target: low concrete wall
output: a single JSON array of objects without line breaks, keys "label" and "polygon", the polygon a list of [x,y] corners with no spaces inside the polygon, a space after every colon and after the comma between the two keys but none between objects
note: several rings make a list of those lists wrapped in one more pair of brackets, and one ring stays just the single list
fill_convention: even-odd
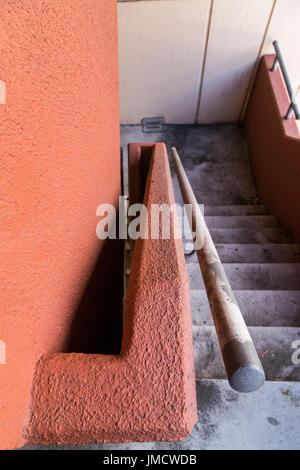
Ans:
[{"label": "low concrete wall", "polygon": [[[182,240],[168,239],[136,239],[126,300],[123,341],[120,355],[49,354],[41,358],[36,368],[32,397],[31,414],[26,433],[28,444],[68,444],[139,441],[177,441],[186,438],[195,424],[197,416],[189,291],[189,283],[183,251]],[[150,209],[151,203],[174,205],[174,197],[166,147],[161,143],[153,145],[152,157],[147,144],[131,144],[129,150],[133,161],[138,161],[146,147],[146,158],[151,158],[143,203]]]},{"label": "low concrete wall", "polygon": [[294,117],[288,120],[283,119],[289,106],[289,98],[279,67],[275,72],[270,72],[274,59],[274,55],[267,55],[262,58],[247,108],[244,121],[245,130],[253,164],[253,168],[260,200],[267,205],[271,213],[278,215],[283,226],[291,230],[296,242],[300,242],[300,219],[299,212],[300,190],[300,135]]}]

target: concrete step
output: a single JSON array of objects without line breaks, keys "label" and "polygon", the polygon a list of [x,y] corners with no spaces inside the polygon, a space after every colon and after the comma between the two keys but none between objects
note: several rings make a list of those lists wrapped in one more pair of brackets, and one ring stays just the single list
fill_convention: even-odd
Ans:
[{"label": "concrete step", "polygon": [[[279,263],[300,263],[300,244],[216,244],[216,248],[222,262],[227,263],[272,263],[270,262]],[[186,257],[186,261],[189,263],[197,263],[197,255],[195,251],[192,255]],[[191,250],[191,245],[184,247],[186,254]]]},{"label": "concrete step", "polygon": [[198,421],[190,437],[185,442],[186,448],[197,449],[300,449],[299,419],[300,395],[300,382],[275,382],[267,381],[261,389],[253,393],[247,394],[234,392],[226,380],[202,380],[197,382]]},{"label": "concrete step", "polygon": [[278,217],[271,215],[254,215],[252,216],[205,216],[205,220],[208,228],[255,228],[276,227],[278,224]]},{"label": "concrete step", "polygon": [[[223,266],[227,275],[233,290],[300,290],[300,263],[241,263],[224,263]],[[199,265],[198,263],[188,263],[188,272],[190,280],[190,287],[197,290],[204,289],[203,281]]]},{"label": "concrete step", "polygon": [[[246,323],[249,326],[271,326],[300,327],[300,291],[284,291],[242,290],[235,290],[234,293]],[[192,319],[194,325],[213,325],[213,321],[205,290],[191,290],[191,301]]]},{"label": "concrete step", "polygon": [[267,214],[267,208],[263,205],[230,205],[216,206],[204,205],[204,212],[205,216],[242,216],[263,215]]},{"label": "concrete step", "polygon": [[[207,216],[206,214],[205,219],[206,224],[209,229],[228,228],[259,228],[278,227],[278,217],[270,215],[244,216]],[[185,234],[186,238],[191,238],[190,231],[189,222],[187,216],[181,217],[179,215],[179,221]]]},{"label": "concrete step", "polygon": [[[296,349],[292,346],[294,342],[300,340],[300,328],[296,327],[249,327],[249,331],[265,371],[267,380],[300,381],[300,365],[292,363],[292,356]],[[195,365],[197,379],[218,378],[226,378],[226,374],[214,326],[193,326],[193,333]],[[297,347],[299,350],[299,342]]]},{"label": "concrete step", "polygon": [[[245,228],[237,228],[210,229],[210,233],[215,244],[254,244],[258,243],[262,244],[273,243],[291,243],[291,236],[284,230],[279,228],[273,227],[268,227],[266,228],[257,229]],[[192,238],[186,237],[183,232],[182,239],[184,244],[191,241]]]}]

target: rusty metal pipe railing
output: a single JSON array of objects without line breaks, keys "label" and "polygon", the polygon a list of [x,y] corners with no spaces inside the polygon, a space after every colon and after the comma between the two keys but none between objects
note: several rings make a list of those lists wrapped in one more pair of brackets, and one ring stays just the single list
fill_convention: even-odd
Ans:
[{"label": "rusty metal pipe railing", "polygon": [[273,41],[273,45],[276,53],[274,62],[271,71],[275,71],[279,63],[281,70],[285,83],[290,99],[290,104],[285,116],[284,115],[284,119],[289,119],[294,111],[295,117],[298,121],[300,118],[300,113],[299,109],[298,104],[294,95],[293,89],[290,81],[286,66],[277,41]]},{"label": "rusty metal pipe railing", "polygon": [[259,358],[242,315],[210,234],[179,157],[176,149],[172,147],[172,156],[184,203],[192,206],[192,217],[189,217],[189,222],[196,239],[200,242],[201,248],[196,250],[200,267],[212,314],[223,359],[229,382],[232,388],[240,392],[251,392],[260,388],[265,380],[265,374]]}]

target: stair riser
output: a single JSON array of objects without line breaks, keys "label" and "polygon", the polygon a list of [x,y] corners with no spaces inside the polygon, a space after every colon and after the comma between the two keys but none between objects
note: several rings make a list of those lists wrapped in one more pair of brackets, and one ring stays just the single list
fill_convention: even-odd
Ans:
[{"label": "stair riser", "polygon": [[[224,263],[300,263],[300,254],[299,245],[295,244],[276,244],[278,245],[270,244],[263,245],[255,244],[217,244],[216,247],[221,260]],[[186,261],[189,263],[197,263],[197,255],[195,252],[191,255],[186,257]],[[192,246],[188,243],[184,248],[186,253],[190,253]]]},{"label": "stair riser", "polygon": [[261,205],[251,205],[247,206],[243,205],[237,205],[229,206],[231,205],[223,206],[214,206],[204,205],[204,212],[205,216],[242,216],[263,215],[267,214],[267,210],[265,206]]},{"label": "stair riser", "polygon": [[[247,325],[250,326],[271,326],[296,327],[300,327],[300,291],[233,291]],[[207,297],[206,291],[201,291],[191,290],[191,301],[192,319],[194,325],[213,325],[213,321]]]},{"label": "stair riser", "polygon": [[[300,289],[300,264],[293,263],[289,264],[254,264],[245,263],[241,264],[230,263],[232,264],[223,264],[226,273],[233,290],[296,290]],[[195,263],[191,263],[187,265],[188,267],[188,272],[190,280],[190,286],[192,290],[204,289],[203,281],[199,265]]]},{"label": "stair riser", "polygon": [[[214,228],[249,228],[253,229],[257,228],[261,228],[278,227],[278,222],[277,217],[268,215],[264,216],[209,216],[205,215],[205,220],[207,227],[211,229]],[[179,218],[180,224],[186,236],[190,238],[189,222],[186,216],[183,219],[180,215]]]},{"label": "stair riser", "polygon": [[[257,243],[261,244],[274,243],[291,243],[291,237],[286,233],[276,228],[252,229],[241,229],[237,228],[235,229],[211,229],[210,233],[215,244],[253,244]],[[184,243],[191,241],[191,238],[187,237],[183,234],[182,238]]]}]

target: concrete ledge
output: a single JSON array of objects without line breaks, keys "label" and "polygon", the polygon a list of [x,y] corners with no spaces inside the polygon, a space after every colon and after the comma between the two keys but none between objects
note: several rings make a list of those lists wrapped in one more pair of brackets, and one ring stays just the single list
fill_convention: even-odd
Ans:
[{"label": "concrete ledge", "polygon": [[[197,419],[197,413],[193,356],[192,333],[188,279],[181,240],[138,240],[135,245],[127,294],[122,347],[120,356],[73,354],[49,354],[42,357],[36,367],[32,393],[31,416],[25,432],[28,444],[72,444],[141,441],[178,441],[186,438],[191,431]],[[165,144],[153,144],[153,153],[146,186],[144,204],[159,203],[174,204],[174,197],[168,160]],[[130,146],[131,153],[139,150],[140,143]]]}]

